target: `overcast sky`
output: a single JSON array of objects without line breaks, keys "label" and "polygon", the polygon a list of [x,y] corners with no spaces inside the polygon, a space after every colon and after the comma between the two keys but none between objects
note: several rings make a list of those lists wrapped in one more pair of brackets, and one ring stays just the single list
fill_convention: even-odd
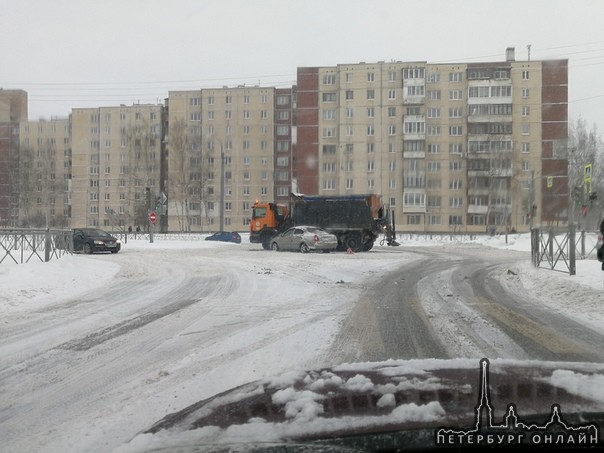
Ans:
[{"label": "overcast sky", "polygon": [[193,89],[251,84],[282,87],[294,85],[297,67],[397,60],[407,61],[454,62],[503,61],[506,47],[516,47],[516,60],[527,59],[527,45],[531,44],[531,59],[568,58],[570,62],[569,108],[571,119],[583,117],[589,125],[597,123],[600,131],[604,131],[604,1],[596,0],[363,0],[169,0],[2,0],[2,22],[0,46],[0,87],[8,89],[22,88],[29,93],[29,118],[67,116],[72,108],[122,104],[163,102],[169,90]]}]

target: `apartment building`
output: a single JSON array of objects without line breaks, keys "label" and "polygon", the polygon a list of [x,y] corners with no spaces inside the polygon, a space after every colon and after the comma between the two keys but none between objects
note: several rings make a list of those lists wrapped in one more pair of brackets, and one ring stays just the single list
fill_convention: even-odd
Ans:
[{"label": "apartment building", "polygon": [[25,227],[66,227],[70,226],[71,210],[71,130],[69,118],[54,118],[50,120],[24,121],[20,122],[19,143],[19,160],[14,169],[17,176],[15,186],[18,196],[18,211],[19,225]]},{"label": "apartment building", "polygon": [[73,109],[71,118],[72,126],[72,198],[71,227],[96,226],[109,229],[138,227],[144,230],[148,227],[148,210],[155,202],[146,194],[161,193],[162,122],[162,105],[124,105],[115,107],[85,108]]},{"label": "apartment building", "polygon": [[508,49],[505,62],[433,64],[425,62],[392,62],[364,63],[314,68],[298,68],[297,99],[297,135],[295,181],[300,192],[333,195],[376,193],[393,209],[398,231],[453,231],[476,232],[514,230],[527,231],[530,225],[565,220],[567,215],[568,180],[565,147],[567,133],[568,65],[566,60],[538,61],[515,61],[513,49]]},{"label": "apartment building", "polygon": [[15,172],[19,165],[19,122],[27,120],[28,111],[27,100],[27,93],[23,90],[8,90],[0,89],[0,227],[12,227],[19,226],[19,207],[18,176]]},{"label": "apartment building", "polygon": [[274,88],[240,86],[188,91],[171,91],[167,100],[168,120],[168,230],[173,231],[216,231],[220,229],[243,231],[247,230],[252,206],[255,200],[273,201],[277,195],[284,197],[288,195],[291,185],[292,148],[291,144],[293,95],[291,89],[279,90]]}]

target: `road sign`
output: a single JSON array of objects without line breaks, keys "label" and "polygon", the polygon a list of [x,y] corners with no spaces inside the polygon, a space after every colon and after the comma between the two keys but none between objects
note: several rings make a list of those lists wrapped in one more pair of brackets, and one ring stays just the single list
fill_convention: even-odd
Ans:
[{"label": "road sign", "polygon": [[586,164],[584,168],[584,182],[589,183],[592,181],[592,164]]},{"label": "road sign", "polygon": [[150,212],[148,216],[149,220],[150,223],[154,224],[156,220],[156,216],[155,212]]}]

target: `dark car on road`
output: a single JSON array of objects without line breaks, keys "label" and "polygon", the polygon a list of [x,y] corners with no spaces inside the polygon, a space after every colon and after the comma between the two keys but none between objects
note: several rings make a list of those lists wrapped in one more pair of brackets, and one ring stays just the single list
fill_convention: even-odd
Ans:
[{"label": "dark car on road", "polygon": [[205,240],[214,241],[231,242],[239,244],[241,243],[241,236],[236,232],[232,232],[220,231],[222,232],[217,232],[205,238]]},{"label": "dark car on road", "polygon": [[89,254],[97,252],[107,252],[116,253],[120,251],[121,247],[120,241],[115,237],[103,230],[95,228],[82,228],[73,230],[73,251],[80,251]]}]

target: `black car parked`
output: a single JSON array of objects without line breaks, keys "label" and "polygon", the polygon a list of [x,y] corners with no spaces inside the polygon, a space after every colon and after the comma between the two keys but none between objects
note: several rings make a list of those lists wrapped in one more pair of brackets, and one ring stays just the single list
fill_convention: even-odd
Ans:
[{"label": "black car parked", "polygon": [[121,247],[120,241],[116,238],[103,230],[95,228],[82,228],[73,230],[73,245],[74,251],[81,251],[87,254],[98,252],[107,252],[116,253],[120,251]]}]

